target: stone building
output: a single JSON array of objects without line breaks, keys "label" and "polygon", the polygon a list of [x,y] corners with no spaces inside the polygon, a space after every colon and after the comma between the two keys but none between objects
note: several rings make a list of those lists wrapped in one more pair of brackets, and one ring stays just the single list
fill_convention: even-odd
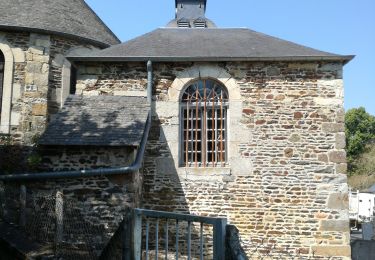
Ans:
[{"label": "stone building", "polygon": [[18,143],[29,144],[35,135],[39,135],[45,127],[47,116],[55,113],[63,105],[65,98],[69,95],[71,66],[65,57],[70,54],[83,53],[96,49],[102,49],[120,42],[116,36],[109,30],[84,1],[69,0],[62,3],[55,3],[51,1],[38,0],[34,1],[12,1],[2,0],[0,8],[2,14],[0,18],[0,48],[4,62],[4,77],[2,83],[1,134],[11,134]]},{"label": "stone building", "polygon": [[[0,69],[4,63],[2,89],[1,132],[10,135],[12,142],[30,146],[37,138],[42,159],[40,167],[45,171],[61,172],[127,166],[138,156],[142,140],[148,136],[142,169],[129,177],[83,177],[50,181],[39,178],[38,185],[30,184],[31,189],[58,190],[73,197],[83,193],[82,206],[95,199],[108,211],[119,210],[118,217],[109,218],[108,240],[118,226],[123,209],[120,204],[125,201],[130,207],[137,206],[148,209],[225,217],[240,230],[246,252],[251,255],[255,243],[270,245],[276,254],[288,250],[302,257],[316,257],[320,259],[350,259],[350,252],[343,99],[343,66],[354,57],[323,52],[243,28],[233,29],[217,28],[213,22],[205,17],[206,0],[176,0],[176,17],[164,28],[160,28],[122,44],[96,16],[83,1],[67,1],[49,6],[42,0],[25,1],[18,4],[3,0],[2,8],[14,11],[0,18]],[[37,10],[38,23],[23,11],[39,2],[43,8]],[[150,106],[151,122],[146,118]],[[147,121],[152,124],[149,134]]]}]

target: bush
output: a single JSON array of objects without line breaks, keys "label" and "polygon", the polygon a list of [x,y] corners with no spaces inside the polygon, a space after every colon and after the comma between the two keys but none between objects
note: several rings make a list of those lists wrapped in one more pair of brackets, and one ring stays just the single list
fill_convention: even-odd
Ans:
[{"label": "bush", "polygon": [[347,147],[347,153],[349,159],[354,159],[363,153],[367,145],[371,140],[375,138],[375,117],[367,113],[363,107],[348,110],[345,116],[345,120]]},{"label": "bush", "polygon": [[348,181],[350,187],[354,189],[363,190],[368,188],[372,186],[375,182],[375,144],[369,144],[364,148],[364,152],[356,158],[351,161],[351,166],[350,175]]},{"label": "bush", "polygon": [[371,141],[375,139],[375,117],[367,113],[363,107],[348,110],[345,116],[345,129],[347,146],[348,172],[349,175],[364,174],[368,175],[373,172],[375,173],[371,167],[370,162],[372,159],[365,155],[369,152],[372,154],[372,146],[370,145]]}]

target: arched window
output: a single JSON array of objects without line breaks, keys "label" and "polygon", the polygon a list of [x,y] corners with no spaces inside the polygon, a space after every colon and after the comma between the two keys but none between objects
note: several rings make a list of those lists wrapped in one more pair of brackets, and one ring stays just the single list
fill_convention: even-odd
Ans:
[{"label": "arched window", "polygon": [[4,73],[5,59],[3,54],[0,50],[0,120],[1,122],[1,118],[3,95],[3,85]]},{"label": "arched window", "polygon": [[228,93],[225,87],[216,81],[209,79],[201,79],[190,83],[183,93],[181,100],[181,133],[182,137],[181,148],[181,163],[187,167],[206,167],[225,166],[227,159],[227,120],[228,98]]}]

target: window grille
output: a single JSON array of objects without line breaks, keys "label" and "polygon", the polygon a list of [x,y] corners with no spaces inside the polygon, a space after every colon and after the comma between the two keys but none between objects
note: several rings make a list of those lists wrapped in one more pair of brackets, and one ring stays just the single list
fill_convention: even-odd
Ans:
[{"label": "window grille", "polygon": [[5,59],[3,54],[0,50],[0,119],[1,117],[2,104],[3,94],[3,83],[4,73]]},{"label": "window grille", "polygon": [[183,152],[181,152],[181,160],[186,167],[208,167],[225,166],[227,159],[227,122],[228,94],[225,87],[215,81],[208,79],[196,81],[189,85],[183,93],[181,103],[181,129],[182,141],[181,148]]}]

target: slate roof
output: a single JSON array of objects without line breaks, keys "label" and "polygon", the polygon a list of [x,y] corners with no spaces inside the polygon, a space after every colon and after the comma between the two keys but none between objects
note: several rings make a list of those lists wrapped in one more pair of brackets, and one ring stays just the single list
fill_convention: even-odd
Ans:
[{"label": "slate roof", "polygon": [[115,45],[103,50],[93,52],[85,56],[75,56],[68,57],[72,60],[82,60],[125,61],[129,60],[140,61],[150,60],[157,61],[225,61],[238,60],[243,61],[250,60],[252,61],[261,60],[336,60],[349,61],[354,56],[344,56],[321,51],[283,40],[244,28],[229,29],[215,28],[194,29],[172,28],[160,28],[151,32],[119,45]]},{"label": "slate roof", "polygon": [[87,146],[139,146],[144,132],[149,110],[149,106],[146,98],[140,97],[118,96],[82,96],[70,95],[67,99],[63,107],[49,124],[38,142],[42,145]]},{"label": "slate roof", "polygon": [[0,0],[0,29],[24,31],[28,31],[57,34],[74,37],[87,40],[90,42],[96,43],[104,47],[111,45],[120,43],[119,39],[112,32],[83,0]]}]

